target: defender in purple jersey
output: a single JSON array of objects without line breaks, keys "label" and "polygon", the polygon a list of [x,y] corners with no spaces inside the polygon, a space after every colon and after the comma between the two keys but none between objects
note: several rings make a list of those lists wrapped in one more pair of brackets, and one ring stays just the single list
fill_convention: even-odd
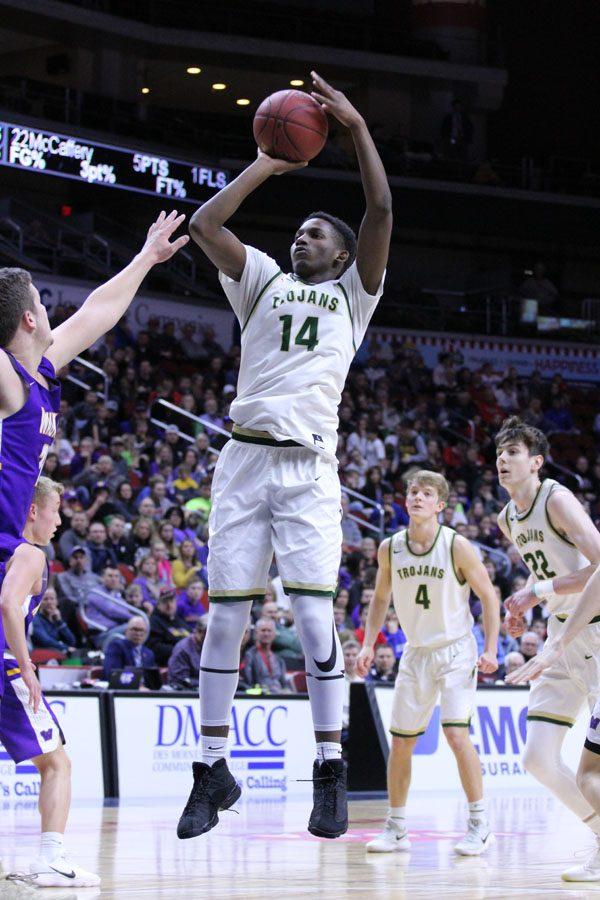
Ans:
[{"label": "defender in purple jersey", "polygon": [[29,625],[39,606],[48,581],[48,563],[41,546],[48,544],[60,523],[59,509],[63,487],[45,477],[39,477],[21,537],[12,539],[11,555],[0,563],[0,610],[5,632],[2,661],[5,678],[5,693],[0,702],[0,740],[15,763],[30,759],[41,774],[39,801],[42,830],[40,856],[30,864],[30,873],[36,884],[42,887],[88,887],[100,885],[98,876],[73,865],[66,857],[63,845],[63,836],[70,807],[70,763],[63,747],[64,739],[59,723],[43,695],[28,653],[26,636]]}]

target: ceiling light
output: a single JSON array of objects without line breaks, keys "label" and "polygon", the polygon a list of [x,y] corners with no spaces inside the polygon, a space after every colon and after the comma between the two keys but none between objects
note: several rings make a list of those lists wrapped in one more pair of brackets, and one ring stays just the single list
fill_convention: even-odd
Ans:
[{"label": "ceiling light", "polygon": [[186,69],[187,74],[193,75],[197,75],[201,73],[202,69],[199,67],[195,66],[191,66]]},{"label": "ceiling light", "polygon": [[245,98],[238,98],[235,103],[239,106],[247,106],[249,105],[251,101],[249,99]]},{"label": "ceiling light", "polygon": [[222,91],[226,89],[227,87],[228,86],[224,83],[218,82],[217,83],[213,83],[211,86],[214,91]]},{"label": "ceiling light", "polygon": [[293,79],[290,81],[290,85],[294,87],[301,87],[304,85],[304,81],[301,79]]},{"label": "ceiling light", "polygon": [[141,89],[141,93],[146,95],[150,93],[150,88],[148,87],[142,87]]}]

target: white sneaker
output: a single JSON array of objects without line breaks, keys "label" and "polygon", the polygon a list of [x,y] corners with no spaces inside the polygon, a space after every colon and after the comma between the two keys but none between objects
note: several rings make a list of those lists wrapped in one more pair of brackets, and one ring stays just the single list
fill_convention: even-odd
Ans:
[{"label": "white sneaker", "polygon": [[64,850],[49,863],[41,856],[30,864],[30,874],[34,876],[33,883],[40,887],[72,887],[79,888],[100,886],[100,877],[74,865],[67,857]]},{"label": "white sneaker", "polygon": [[587,882],[600,881],[600,846],[584,864],[568,869],[562,873],[562,880],[569,882]]},{"label": "white sneaker", "polygon": [[384,831],[366,844],[366,848],[367,852],[383,853],[399,851],[406,851],[410,850],[411,844],[406,829],[401,830],[388,818]]},{"label": "white sneaker", "polygon": [[490,830],[489,823],[469,819],[467,833],[454,847],[455,852],[464,856],[476,856],[485,852],[494,842],[494,837]]}]

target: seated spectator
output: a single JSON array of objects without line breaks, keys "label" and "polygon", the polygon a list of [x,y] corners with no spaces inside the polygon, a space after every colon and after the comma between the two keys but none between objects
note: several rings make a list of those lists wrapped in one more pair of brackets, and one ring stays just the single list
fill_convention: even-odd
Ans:
[{"label": "seated spectator", "polygon": [[539,261],[535,263],[532,271],[521,284],[519,288],[519,292],[521,296],[527,299],[537,299],[541,309],[547,311],[556,305],[558,300],[558,290],[554,284],[547,278],[545,266],[543,262]]},{"label": "seated spectator", "polygon": [[172,577],[175,587],[179,589],[184,589],[193,581],[197,581],[199,576],[204,576],[204,580],[207,581],[207,574],[198,557],[198,553],[195,543],[189,539],[185,539],[179,544],[177,557],[172,564]]},{"label": "seated spectator", "polygon": [[375,647],[374,664],[366,680],[369,682],[379,682],[394,683],[396,675],[396,660],[393,649],[385,643]]},{"label": "seated spectator", "polygon": [[271,648],[285,661],[287,670],[304,669],[304,654],[296,628],[293,622],[293,617],[291,611],[280,609],[274,600],[265,599],[262,605],[259,618],[268,618],[274,622],[276,629],[276,634]]},{"label": "seated spectator", "polygon": [[148,647],[144,646],[148,636],[148,627],[145,619],[139,616],[133,616],[127,621],[124,633],[124,638],[114,636],[104,647],[105,656],[103,670],[104,679],[108,680],[115,669],[147,668],[155,668],[156,664],[153,652]]},{"label": "seated spectator", "polygon": [[[361,608],[360,617],[360,625],[355,631],[355,639],[362,645],[365,633],[365,626],[368,613],[368,604]],[[388,646],[386,638],[382,631],[380,631],[376,639],[375,644],[376,648],[379,645]]]},{"label": "seated spectator", "polygon": [[131,522],[136,516],[137,512],[133,488],[129,481],[123,481],[118,487],[116,491],[114,503],[117,514],[124,516],[127,522]]},{"label": "seated spectator", "polygon": [[169,521],[163,519],[158,528],[158,537],[164,544],[166,548],[168,557],[171,563],[178,557],[177,543],[174,536],[174,525]]},{"label": "seated spectator", "polygon": [[156,559],[149,555],[142,558],[138,566],[136,576],[132,583],[138,585],[141,589],[144,602],[149,603],[154,607],[160,595],[160,590],[162,585],[157,573],[157,564]]},{"label": "seated spectator", "polygon": [[175,590],[163,584],[160,591],[160,595],[155,608],[150,618],[150,633],[148,641],[148,645],[153,651],[159,667],[167,666],[171,654],[178,641],[189,636],[191,630],[187,623],[177,613],[177,603]]},{"label": "seated spectator", "polygon": [[83,545],[87,542],[89,526],[87,515],[85,511],[74,511],[71,517],[71,522],[70,527],[63,532],[59,541],[59,556],[64,563],[68,564],[71,553],[74,547]]},{"label": "seated spectator", "polygon": [[397,614],[391,607],[386,616],[384,625],[382,632],[388,645],[392,648],[396,660],[401,658],[406,641],[406,637],[400,626]]},{"label": "seated spectator", "polygon": [[354,550],[360,548],[362,536],[358,523],[348,515],[349,505],[348,494],[342,493],[341,499],[342,521],[341,519],[342,533],[342,539],[345,549],[350,550]]},{"label": "seated spectator", "polygon": [[[519,642],[508,634],[506,623],[506,611],[501,607],[500,616],[500,623],[498,643],[498,662],[499,666],[506,665],[506,658],[509,654],[519,650]],[[483,651],[483,646],[477,638],[478,644],[478,653],[480,656]],[[482,649],[480,650],[480,645]]]},{"label": "seated spectator", "polygon": [[165,544],[160,539],[156,539],[152,542],[151,549],[151,556],[155,559],[157,566],[157,577],[162,585],[173,586],[172,567]]},{"label": "seated spectator", "polygon": [[202,647],[206,633],[208,621],[207,614],[197,620],[191,635],[178,641],[173,650],[168,663],[168,682],[171,687],[181,690],[192,688],[197,688],[199,679],[199,671]]},{"label": "seated spectator", "polygon": [[41,601],[38,612],[33,618],[31,629],[31,640],[34,648],[47,649],[54,649],[66,653],[72,652],[76,647],[76,639],[62,618],[58,605],[56,593],[53,588],[47,588]]},{"label": "seated spectator", "polygon": [[538,636],[540,644],[544,643],[547,637],[547,629],[546,622],[542,619],[538,618],[531,623],[530,630]]},{"label": "seated spectator", "polygon": [[115,634],[124,632],[126,623],[131,616],[131,612],[126,609],[121,605],[112,601],[117,600],[122,600],[122,576],[116,567],[107,565],[102,574],[102,581],[101,585],[91,590],[85,601],[85,614],[92,628],[96,626],[102,629],[101,635],[91,635],[91,639],[95,646],[101,646]]},{"label": "seated spectator", "polygon": [[192,625],[202,617],[207,614],[208,608],[208,597],[205,584],[201,579],[197,578],[190,582],[185,591],[178,596],[177,609],[178,615],[187,622]]},{"label": "seated spectator", "polygon": [[526,663],[537,654],[539,650],[539,639],[537,633],[530,631],[523,634],[520,639],[520,651]]},{"label": "seated spectator", "polygon": [[94,588],[102,584],[101,578],[89,570],[89,558],[84,547],[77,544],[71,551],[68,562],[69,568],[64,572],[57,574],[56,579],[57,594],[63,617],[72,629],[69,616],[66,612],[69,608],[69,604],[74,608],[84,601],[90,591]]},{"label": "seated spectator", "polygon": [[155,524],[151,518],[145,517],[140,517],[135,523],[132,529],[131,538],[134,550],[134,565],[138,565],[140,560],[145,556],[149,555],[152,542],[155,538]]},{"label": "seated spectator", "polygon": [[342,745],[346,744],[348,739],[348,733],[350,717],[350,685],[353,683],[362,683],[363,679],[356,674],[356,663],[360,650],[360,645],[355,640],[349,640],[343,644],[344,664],[344,700],[342,716]]},{"label": "seated spectator", "polygon": [[107,530],[106,547],[116,563],[133,566],[134,558],[134,544],[126,537],[126,519],[122,514],[117,513],[109,519]]},{"label": "seated spectator", "polygon": [[334,624],[338,634],[341,644],[343,645],[348,641],[355,641],[355,633],[352,620],[346,616],[345,608],[335,605],[334,606]]},{"label": "seated spectator", "polygon": [[286,678],[286,669],[285,662],[271,649],[276,635],[275,623],[271,619],[261,618],[256,624],[254,633],[255,639],[255,645],[246,651],[244,657],[240,685],[243,690],[259,686],[267,693],[279,693],[289,690]]},{"label": "seated spectator", "polygon": [[154,609],[154,603],[144,600],[142,589],[140,583],[132,582],[127,587],[125,591],[125,601],[131,606],[144,611],[149,617]]},{"label": "seated spectator", "polygon": [[87,544],[87,548],[90,555],[92,571],[100,575],[108,565],[116,565],[117,561],[112,551],[108,547],[106,542],[107,536],[105,527],[101,522],[95,521],[90,525]]}]

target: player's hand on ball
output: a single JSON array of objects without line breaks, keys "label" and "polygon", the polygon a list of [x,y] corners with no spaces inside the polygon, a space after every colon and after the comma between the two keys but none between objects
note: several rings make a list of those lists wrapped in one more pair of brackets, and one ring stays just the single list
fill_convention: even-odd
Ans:
[{"label": "player's hand on ball", "polygon": [[258,159],[270,167],[271,171],[270,172],[271,175],[281,175],[307,166],[309,164],[305,161],[297,162],[292,162],[285,160],[272,157],[258,149]]},{"label": "player's hand on ball", "polygon": [[477,664],[478,669],[484,674],[490,674],[498,669],[497,655],[491,651],[484,651],[478,659]]},{"label": "player's hand on ball", "polygon": [[564,651],[564,646],[557,641],[551,642],[549,640],[544,649],[525,664],[506,676],[505,681],[509,684],[525,684],[536,679],[548,668],[557,662]]},{"label": "player's hand on ball", "polygon": [[521,636],[527,629],[527,623],[524,616],[517,616],[509,613],[506,618],[506,626],[508,634],[512,637],[516,638]]},{"label": "player's hand on ball", "polygon": [[530,587],[525,587],[508,597],[504,603],[506,609],[512,614],[518,617],[523,615],[531,608],[539,602],[537,597]]},{"label": "player's hand on ball", "polygon": [[31,663],[21,670],[21,677],[29,693],[28,704],[36,715],[41,701],[41,686],[36,675],[35,666]]},{"label": "player's hand on ball", "polygon": [[335,89],[330,85],[314,71],[310,71],[314,89],[311,93],[311,96],[320,103],[324,111],[331,115],[346,127],[350,127],[361,122],[363,118],[358,111],[350,102],[342,92]]},{"label": "player's hand on ball", "polygon": [[363,678],[367,676],[373,663],[374,657],[374,652],[373,647],[363,646],[357,658],[356,666],[356,670],[359,676]]},{"label": "player's hand on ball", "polygon": [[178,215],[175,209],[168,216],[163,210],[157,219],[149,228],[145,244],[140,254],[150,257],[153,265],[167,261],[179,250],[189,242],[189,235],[183,235],[171,242],[170,238],[185,219],[185,214]]}]

